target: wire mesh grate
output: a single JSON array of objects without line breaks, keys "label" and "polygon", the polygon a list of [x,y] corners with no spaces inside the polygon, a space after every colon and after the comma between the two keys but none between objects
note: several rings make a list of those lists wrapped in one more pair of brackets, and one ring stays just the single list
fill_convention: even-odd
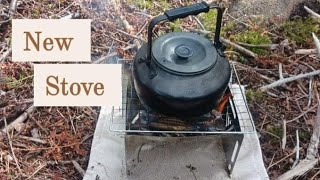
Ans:
[{"label": "wire mesh grate", "polygon": [[122,70],[122,107],[112,107],[110,130],[116,132],[137,134],[160,135],[165,135],[174,134],[177,136],[204,134],[240,134],[255,133],[255,128],[243,91],[242,87],[240,84],[238,75],[233,64],[232,65],[232,76],[228,87],[225,94],[231,93],[226,105],[221,113],[214,109],[209,113],[197,117],[179,118],[166,116],[146,109],[144,107],[140,102],[135,92],[131,78],[132,68],[132,61],[121,61],[123,69]]}]

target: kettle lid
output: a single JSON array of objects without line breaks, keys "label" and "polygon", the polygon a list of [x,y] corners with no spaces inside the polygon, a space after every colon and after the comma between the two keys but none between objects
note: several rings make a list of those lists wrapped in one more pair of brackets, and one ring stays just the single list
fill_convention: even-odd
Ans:
[{"label": "kettle lid", "polygon": [[162,68],[172,73],[183,75],[192,75],[201,73],[212,68],[216,62],[218,57],[217,51],[212,42],[202,36],[195,33],[185,32],[173,32],[164,35],[156,39],[153,44],[152,49],[152,55],[156,63]]}]

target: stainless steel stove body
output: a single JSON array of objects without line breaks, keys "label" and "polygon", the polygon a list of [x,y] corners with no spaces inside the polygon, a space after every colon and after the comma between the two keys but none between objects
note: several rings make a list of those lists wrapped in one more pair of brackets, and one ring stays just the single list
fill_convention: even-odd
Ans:
[{"label": "stainless steel stove body", "polygon": [[230,175],[233,169],[245,134],[255,133],[255,128],[248,106],[246,102],[243,88],[240,84],[234,65],[232,65],[233,68],[232,75],[229,86],[225,94],[230,93],[232,94],[227,100],[222,112],[218,112],[214,110],[207,114],[195,117],[180,118],[170,117],[151,111],[146,108],[140,103],[139,99],[135,93],[132,83],[131,76],[132,65],[131,61],[122,61],[123,67],[123,73],[122,77],[123,91],[122,107],[113,107],[111,118],[110,129],[112,132],[121,133],[129,135],[146,136],[183,137],[194,136],[206,136],[219,135],[222,139],[223,148],[225,152],[227,163],[227,169]]}]

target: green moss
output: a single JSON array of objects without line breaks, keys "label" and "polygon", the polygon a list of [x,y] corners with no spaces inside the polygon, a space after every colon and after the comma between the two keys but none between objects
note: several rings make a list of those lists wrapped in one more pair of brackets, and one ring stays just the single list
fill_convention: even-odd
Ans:
[{"label": "green moss", "polygon": [[246,89],[246,97],[248,101],[249,102],[256,101],[260,101],[264,99],[264,94],[262,92],[253,90],[252,89],[248,89],[247,91]]},{"label": "green moss", "polygon": [[309,141],[311,137],[311,136],[310,132],[304,131],[299,131],[299,136],[300,140],[305,141]]},{"label": "green moss", "polygon": [[283,132],[282,128],[276,127],[271,127],[266,130],[272,134],[277,135],[275,136],[281,137]]},{"label": "green moss", "polygon": [[285,36],[289,39],[298,43],[302,43],[306,41],[312,41],[312,39],[311,32],[318,33],[320,32],[319,23],[320,22],[311,17],[309,17],[306,19],[298,18],[294,20],[285,22],[281,27],[281,28],[283,31]]},{"label": "green moss", "polygon": [[[157,15],[162,12],[171,8],[170,3],[169,4],[168,0],[160,0],[156,1],[150,0],[128,0],[128,3],[130,3],[136,6],[141,9],[146,9],[150,11],[151,15]],[[158,5],[155,5],[156,4]]]},{"label": "green moss", "polygon": [[[266,44],[271,44],[272,42],[270,37],[261,30],[252,30],[248,29],[240,33],[230,36],[230,40],[231,39],[236,42],[241,42],[249,44],[257,45]],[[248,48],[252,51],[258,54],[264,55],[268,53],[268,51],[264,49],[258,48]]]},{"label": "green moss", "polygon": [[28,83],[32,83],[33,78],[33,74],[29,75],[25,74],[26,73],[21,73],[20,75],[19,73],[19,78],[17,79],[14,77],[6,77],[5,79],[5,83],[9,90],[10,89],[14,89],[22,86],[23,84]]},{"label": "green moss", "polygon": [[213,10],[209,11],[208,13],[204,13],[200,15],[200,20],[202,21],[203,25],[204,26],[206,30],[215,32],[216,21],[217,15],[217,11]]},{"label": "green moss", "polygon": [[32,18],[36,19],[40,18],[40,11],[37,9],[33,9],[31,13]]},{"label": "green moss", "polygon": [[150,9],[154,6],[153,5],[152,1],[146,0],[132,0],[131,2],[131,0],[129,1],[138,7],[138,8],[143,9]]},{"label": "green moss", "polygon": [[181,20],[179,19],[175,20],[174,22],[170,22],[169,24],[169,28],[170,27],[172,31],[177,32],[181,32],[182,31],[180,27],[181,27]]},{"label": "green moss", "polygon": [[227,37],[230,33],[234,31],[236,27],[236,24],[234,22],[228,21],[226,25],[222,27],[221,32],[221,36]]}]

